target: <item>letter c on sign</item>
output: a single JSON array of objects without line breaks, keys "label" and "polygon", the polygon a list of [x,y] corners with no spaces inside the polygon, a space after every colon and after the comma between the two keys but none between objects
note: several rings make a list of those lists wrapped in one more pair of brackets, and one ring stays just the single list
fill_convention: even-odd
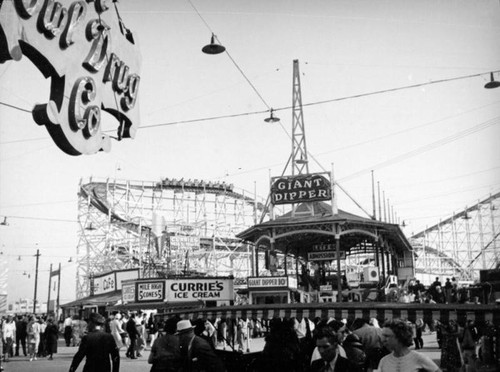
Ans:
[{"label": "letter c on sign", "polygon": [[[82,130],[83,134],[87,139],[93,136],[97,133],[100,123],[100,110],[98,106],[88,104],[96,98],[96,86],[94,80],[90,77],[83,77],[78,79],[73,87],[70,99],[69,112],[68,111],[70,125],[73,131]],[[83,114],[81,109],[85,110]]]}]

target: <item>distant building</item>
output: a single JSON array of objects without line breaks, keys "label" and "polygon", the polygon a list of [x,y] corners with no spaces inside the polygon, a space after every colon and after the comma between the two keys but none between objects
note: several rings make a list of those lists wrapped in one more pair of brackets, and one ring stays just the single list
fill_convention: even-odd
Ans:
[{"label": "distant building", "polygon": [[[13,313],[21,314],[26,313],[33,313],[33,299],[29,299],[25,298],[26,299],[20,299],[12,303],[8,303],[7,308],[8,308],[8,312]],[[47,312],[47,302],[37,302],[35,310],[35,313],[40,314]]]}]

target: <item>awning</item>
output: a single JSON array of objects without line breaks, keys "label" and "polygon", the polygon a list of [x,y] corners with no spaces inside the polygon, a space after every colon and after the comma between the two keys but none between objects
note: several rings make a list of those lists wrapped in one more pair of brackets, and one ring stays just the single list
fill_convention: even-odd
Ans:
[{"label": "awning", "polygon": [[133,311],[155,309],[160,312],[185,311],[192,311],[201,309],[205,306],[203,302],[197,301],[171,302],[162,302],[151,302],[135,303],[115,304],[106,307],[106,311]]},{"label": "awning", "polygon": [[290,318],[295,317],[299,319],[306,318],[313,319],[317,317],[324,319],[332,318],[353,320],[357,318],[371,319],[375,318],[382,324],[388,319],[396,318],[407,319],[413,322],[418,318],[422,318],[426,322],[438,320],[444,323],[450,320],[462,321],[467,320],[473,320],[480,323],[487,321],[494,324],[500,324],[500,314],[499,307],[495,305],[457,304],[412,304],[371,302],[357,303],[320,303],[257,305],[226,306],[206,308],[197,310],[172,312],[172,315],[177,315],[185,319],[194,319],[202,318],[206,319],[227,318],[255,318],[270,319],[278,317],[283,318]]},{"label": "awning", "polygon": [[113,305],[119,301],[122,297],[121,290],[117,291],[94,296],[90,296],[67,303],[61,305],[61,308],[81,308],[87,306],[108,306]]}]

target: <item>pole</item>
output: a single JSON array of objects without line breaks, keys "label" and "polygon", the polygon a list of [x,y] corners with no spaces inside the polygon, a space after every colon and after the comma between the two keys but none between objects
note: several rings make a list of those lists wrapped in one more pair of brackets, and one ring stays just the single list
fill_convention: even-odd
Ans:
[{"label": "pole", "polygon": [[335,241],[336,245],[337,265],[337,280],[338,302],[342,302],[343,298],[342,293],[341,270],[340,255],[340,228],[337,223],[334,225],[335,229]]},{"label": "pole", "polygon": [[36,258],[36,262],[35,279],[34,294],[33,313],[34,315],[36,312],[37,292],[38,278],[38,271],[40,252],[39,254],[39,249],[37,249]]},{"label": "pole", "polygon": [[372,191],[372,204],[373,210],[372,219],[375,220],[376,220],[376,208],[375,191],[374,176],[374,172],[372,169],[371,173]]},{"label": "pole", "polygon": [[380,185],[379,181],[377,181],[378,203],[378,220],[381,221],[382,221],[381,203],[380,194]]},{"label": "pole", "polygon": [[52,269],[52,264],[50,264],[49,278],[48,291],[47,308],[47,316],[49,313],[50,298],[51,292],[51,287]]},{"label": "pole", "polygon": [[338,214],[338,208],[336,191],[334,173],[334,165],[335,164],[331,163],[331,184],[332,204],[332,216],[334,216]]},{"label": "pole", "polygon": [[58,312],[60,303],[60,291],[61,273],[61,265],[59,262],[59,266],[58,271],[59,272],[58,277],[58,288],[57,292],[56,305],[55,312],[56,316],[58,316]]}]

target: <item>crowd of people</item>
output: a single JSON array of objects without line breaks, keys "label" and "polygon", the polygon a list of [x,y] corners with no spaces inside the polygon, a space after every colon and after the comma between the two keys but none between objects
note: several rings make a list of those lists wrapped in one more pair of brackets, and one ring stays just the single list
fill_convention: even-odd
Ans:
[{"label": "crowd of people", "polygon": [[3,361],[8,360],[21,354],[33,361],[43,357],[51,360],[57,351],[57,342],[59,335],[63,336],[67,347],[78,347],[69,371],[75,371],[86,356],[88,363],[106,359],[106,371],[118,372],[120,357],[135,359],[142,357],[147,346],[151,349],[147,361],[151,366],[151,372],[188,371],[203,371],[224,372],[226,368],[220,350],[230,347],[234,353],[225,354],[242,354],[248,350],[249,338],[264,336],[265,342],[263,350],[252,360],[246,360],[244,368],[252,372],[275,372],[279,371],[302,372],[331,372],[338,371],[371,372],[376,370],[381,372],[425,370],[435,372],[439,370],[436,363],[417,351],[424,347],[422,335],[425,330],[436,334],[438,344],[441,349],[441,365],[445,371],[457,371],[466,364],[470,366],[482,355],[478,351],[484,338],[472,320],[461,326],[453,321],[443,324],[438,321],[426,325],[421,318],[413,322],[405,320],[389,320],[381,328],[375,318],[368,321],[360,318],[352,320],[292,318],[254,319],[219,319],[212,321],[199,319],[192,322],[174,317],[166,318],[152,314],[113,312],[106,318],[94,313],[85,321],[76,316],[69,316],[57,323],[52,317],[39,317],[32,315],[8,316],[3,319],[1,328]]},{"label": "crowd of people", "polygon": [[480,300],[478,298],[471,298],[470,294],[466,286],[460,286],[454,276],[446,279],[443,285],[439,277],[436,277],[434,282],[433,282],[427,287],[418,280],[411,281],[407,289],[402,289],[394,288],[394,290],[389,293],[389,299],[397,302],[408,303],[416,302],[421,303],[429,303],[433,304],[438,303],[442,304],[455,303],[474,303]]},{"label": "crowd of people", "polygon": [[[0,344],[2,362],[8,362],[11,358],[20,356],[20,352],[25,357],[29,357],[30,362],[35,361],[39,358],[43,358],[47,357],[49,360],[53,360],[53,354],[57,352],[57,342],[59,331],[57,322],[51,317],[36,316],[32,314],[28,314],[16,316],[9,313],[6,317],[2,318],[0,332],[2,340]],[[0,369],[3,370],[3,366],[0,365]]]}]

